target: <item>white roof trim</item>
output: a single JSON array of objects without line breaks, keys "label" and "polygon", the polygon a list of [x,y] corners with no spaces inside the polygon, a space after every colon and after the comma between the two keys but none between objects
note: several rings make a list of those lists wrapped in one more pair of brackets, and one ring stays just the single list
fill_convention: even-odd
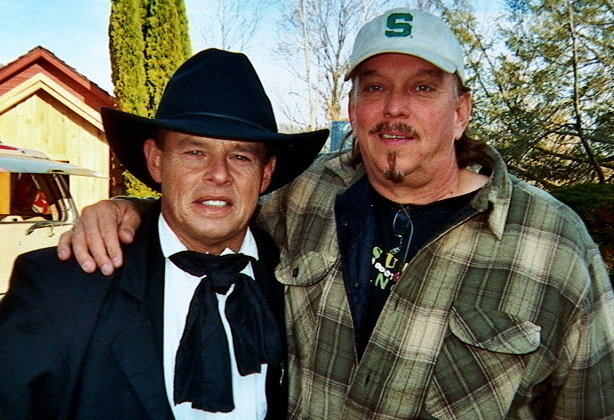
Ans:
[{"label": "white roof trim", "polygon": [[99,111],[90,107],[77,97],[62,86],[43,73],[39,73],[11,89],[0,97],[0,114],[4,113],[15,104],[23,101],[34,94],[41,89],[45,91],[98,129],[104,131]]}]

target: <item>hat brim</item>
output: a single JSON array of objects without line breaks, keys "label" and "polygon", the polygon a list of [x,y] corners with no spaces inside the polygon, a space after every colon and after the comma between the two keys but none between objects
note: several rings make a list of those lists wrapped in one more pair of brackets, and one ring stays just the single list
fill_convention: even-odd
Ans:
[{"label": "hat brim", "polygon": [[364,52],[361,56],[355,59],[350,65],[344,76],[345,81],[350,80],[353,76],[357,68],[365,61],[373,57],[384,54],[398,54],[414,56],[429,62],[440,69],[448,73],[456,74],[460,77],[462,82],[464,83],[464,70],[456,67],[454,63],[443,56],[429,51],[424,48],[414,47],[408,47],[400,48],[392,46],[378,46],[372,50]]},{"label": "hat brim", "polygon": [[188,115],[183,118],[163,119],[150,119],[103,106],[101,114],[107,140],[112,150],[121,164],[139,180],[156,191],[160,191],[160,184],[154,181],[149,174],[143,150],[145,140],[153,138],[158,130],[163,129],[177,131],[193,135],[225,140],[260,142],[266,144],[271,154],[276,156],[276,166],[269,186],[262,194],[266,194],[279,188],[293,180],[311,165],[324,145],[329,135],[329,130],[325,129],[311,132],[288,134],[273,132],[248,122],[220,115],[203,113]]}]

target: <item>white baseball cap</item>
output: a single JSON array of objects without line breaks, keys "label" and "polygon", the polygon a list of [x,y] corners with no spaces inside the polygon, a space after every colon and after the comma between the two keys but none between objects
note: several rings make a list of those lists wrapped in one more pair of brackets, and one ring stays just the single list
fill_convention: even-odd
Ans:
[{"label": "white baseball cap", "polygon": [[390,10],[366,23],[357,34],[349,62],[349,68],[345,76],[345,80],[349,79],[357,66],[365,60],[376,55],[386,53],[397,53],[415,56],[423,59],[433,64],[442,70],[451,73],[457,73],[463,83],[465,82],[465,74],[463,60],[463,53],[460,43],[447,24],[436,16],[422,11],[405,8],[397,8]]}]

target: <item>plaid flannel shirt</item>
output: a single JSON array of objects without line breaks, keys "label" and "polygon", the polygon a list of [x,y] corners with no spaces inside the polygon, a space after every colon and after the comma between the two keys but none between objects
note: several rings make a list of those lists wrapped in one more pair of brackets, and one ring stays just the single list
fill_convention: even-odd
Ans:
[{"label": "plaid flannel shirt", "polygon": [[360,166],[356,171],[346,164],[347,156],[326,156],[290,185],[268,197],[258,219],[281,247],[281,262],[277,270],[278,280],[286,285],[286,309],[289,354],[290,418],[334,420],[419,418],[432,419],[583,419],[614,418],[614,298],[605,265],[578,215],[546,193],[509,175],[499,155],[492,151],[498,158],[490,180],[471,201],[476,214],[438,235],[414,257],[384,306],[362,359],[358,362],[354,343],[353,324],[345,290],[333,208],[335,198],[365,173]]}]

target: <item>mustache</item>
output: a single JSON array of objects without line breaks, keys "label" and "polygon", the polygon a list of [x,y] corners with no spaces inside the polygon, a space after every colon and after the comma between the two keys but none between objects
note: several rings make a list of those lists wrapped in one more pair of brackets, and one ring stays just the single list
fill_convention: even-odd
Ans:
[{"label": "mustache", "polygon": [[371,128],[368,133],[371,135],[374,135],[380,132],[385,131],[391,131],[417,138],[419,136],[415,129],[409,125],[404,123],[400,123],[380,122]]}]

